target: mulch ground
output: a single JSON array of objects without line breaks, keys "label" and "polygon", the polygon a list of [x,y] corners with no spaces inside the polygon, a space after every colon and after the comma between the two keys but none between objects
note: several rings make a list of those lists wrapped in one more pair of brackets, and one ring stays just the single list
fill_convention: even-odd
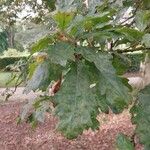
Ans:
[{"label": "mulch ground", "polygon": [[[37,128],[34,131],[30,126],[30,125],[26,123],[22,123],[17,126],[16,119],[22,108],[24,102],[14,101],[10,101],[4,103],[0,105],[0,150],[116,150],[115,143],[115,139],[118,133],[121,132],[131,137],[133,133],[135,127],[131,124],[130,119],[130,115],[126,110],[124,113],[117,115],[110,114],[108,115],[101,115],[97,117],[101,123],[100,130],[93,132],[90,130],[86,131],[75,140],[68,140],[55,129],[57,121],[55,117],[47,114],[46,119],[44,123],[39,123]],[[144,150],[140,144],[136,144],[136,150]]]}]

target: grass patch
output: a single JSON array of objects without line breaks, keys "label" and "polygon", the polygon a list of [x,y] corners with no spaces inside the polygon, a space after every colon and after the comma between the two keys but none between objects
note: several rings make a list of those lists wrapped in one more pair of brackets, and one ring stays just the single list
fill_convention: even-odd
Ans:
[{"label": "grass patch", "polygon": [[[18,77],[20,73],[18,72],[13,73],[15,72],[0,72],[0,88],[5,87],[14,87],[17,80],[17,76]],[[15,74],[16,76],[16,78],[12,81],[9,83],[8,83],[12,78]]]}]

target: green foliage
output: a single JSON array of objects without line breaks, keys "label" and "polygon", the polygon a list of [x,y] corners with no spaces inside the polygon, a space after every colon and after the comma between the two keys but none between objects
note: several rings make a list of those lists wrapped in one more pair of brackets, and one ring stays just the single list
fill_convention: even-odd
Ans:
[{"label": "green foliage", "polygon": [[99,14],[87,15],[88,16],[77,15],[68,29],[69,33],[70,34],[74,36],[78,39],[82,40],[83,39],[89,39],[87,38],[92,37],[94,41],[96,41],[100,42],[107,39],[114,37],[120,33],[114,32],[114,31],[110,22],[111,20],[111,16],[114,14],[111,12],[103,12]]},{"label": "green foliage", "polygon": [[[40,90],[45,91],[44,96],[27,105],[22,117],[21,120],[27,118],[33,127],[37,125],[37,120],[43,122],[44,113],[49,110],[49,103],[53,103],[53,108],[55,115],[59,116],[58,128],[66,137],[71,139],[76,137],[84,131],[82,130],[91,128],[94,130],[99,128],[99,124],[96,118],[100,112],[109,113],[110,108],[115,113],[121,113],[132,101],[132,97],[130,96],[131,88],[128,84],[128,80],[121,77],[127,68],[120,59],[125,57],[121,53],[140,50],[149,50],[149,11],[145,5],[149,1],[144,1],[138,5],[133,1],[129,0],[115,1],[108,0],[104,1],[97,0],[89,1],[87,6],[80,0],[60,0],[56,2],[56,7],[52,6],[49,10],[57,9],[50,15],[56,25],[54,33],[43,38],[36,43],[31,48],[32,52],[27,65],[28,69],[27,84],[24,92],[28,93],[33,90],[33,91]],[[137,115],[134,116],[134,120],[137,125],[137,133],[141,136],[141,140],[149,150],[149,134],[149,126],[148,109],[150,105],[148,101],[149,95],[146,89],[141,91],[136,108]],[[121,149],[133,149],[133,147],[123,134],[118,136],[118,147]],[[51,95],[45,92],[49,90],[49,86],[51,86],[51,90],[55,90],[54,95]],[[27,115],[31,107],[33,107],[35,111],[31,114]],[[44,4],[51,5],[50,1],[44,1]],[[129,8],[133,8],[128,15]],[[49,14],[44,14],[44,16],[49,16]],[[43,15],[41,19],[45,21]],[[56,81],[53,85],[53,81]],[[59,80],[59,86],[57,84]]]},{"label": "green foliage", "polygon": [[[32,100],[23,107],[20,117],[18,119],[18,123],[22,120],[27,119],[25,118],[29,118],[26,120],[31,124],[33,128],[36,127],[37,121],[44,122],[45,115],[45,111],[46,112],[50,110],[49,103],[47,100],[48,100],[48,98],[44,96],[45,97],[41,96],[37,98],[33,101]],[[31,111],[31,109],[33,109],[36,111],[28,116],[27,115],[29,111]]]},{"label": "green foliage", "polygon": [[[112,56],[107,53],[103,52],[104,53],[99,52],[99,53],[94,52],[94,50],[86,48],[81,48],[81,53],[85,59],[86,59],[91,62],[94,62],[95,65],[99,71],[98,73],[100,81],[97,81],[99,85],[99,89],[101,93],[101,95],[106,95],[106,103],[108,103],[114,112],[114,113],[118,113],[122,111],[124,107],[128,104],[131,98],[129,95],[129,90],[123,84],[121,78],[117,77],[115,69],[113,68],[111,58],[112,60]],[[90,72],[95,72],[93,71],[92,71]]]},{"label": "green foliage", "polygon": [[33,45],[32,44],[31,51],[32,54],[39,51],[43,50],[50,44],[54,42],[53,37],[49,36],[48,36],[44,37],[44,38],[39,40],[38,42]]},{"label": "green foliage", "polygon": [[134,147],[130,140],[129,141],[128,137],[123,134],[119,134],[117,137],[117,146],[118,150],[134,150]]},{"label": "green foliage", "polygon": [[[129,97],[126,89],[121,91],[120,89],[125,88],[120,81],[120,85],[117,83],[116,76],[113,77],[113,71],[111,72],[106,72],[103,70],[105,65],[110,66],[110,71],[114,68],[110,65],[108,60],[109,56],[104,57],[101,53],[101,59],[99,56],[99,60],[105,59],[107,62],[101,66],[100,70],[97,69],[93,63],[85,62],[79,62],[70,66],[70,69],[65,78],[65,80],[60,91],[55,97],[56,109],[56,114],[59,116],[60,120],[58,127],[58,129],[62,131],[68,138],[72,138],[77,137],[78,134],[83,132],[84,129],[88,129],[90,127],[94,129],[98,128],[98,121],[95,119],[99,112],[98,109],[101,109],[101,111],[108,112],[109,107],[116,113],[121,112],[125,106],[129,103]],[[106,78],[111,76],[112,74],[112,78],[107,82]],[[123,87],[118,87],[117,85],[121,86]],[[94,87],[91,86],[94,85]]]},{"label": "green foliage", "polygon": [[56,0],[43,0],[43,1],[48,8],[53,11],[54,9],[55,11],[56,6],[55,8],[55,4]]},{"label": "green foliage", "polygon": [[122,55],[118,54],[120,55],[116,54],[118,55],[114,55],[112,65],[113,63],[114,68],[116,69],[116,73],[119,75],[122,75],[127,72],[129,68],[129,63],[130,65],[128,58],[126,56]]},{"label": "green foliage", "polygon": [[19,60],[24,59],[24,60],[28,58],[25,57],[3,57],[5,58],[0,58],[0,70],[5,70],[6,66],[12,65],[18,62]]},{"label": "green foliage", "polygon": [[136,25],[139,30],[144,31],[146,28],[150,23],[150,11],[148,10],[139,10],[136,15],[135,17]]},{"label": "green foliage", "polygon": [[79,13],[83,12],[83,8],[82,10],[83,6],[83,1],[81,0],[60,0],[55,3],[56,5],[56,10],[58,10],[59,12],[59,10],[63,12],[65,11],[69,11],[69,12],[73,10],[74,11],[81,12]]},{"label": "green foliage", "polygon": [[[0,72],[0,88],[10,87],[14,87],[15,86],[17,81],[20,74],[20,72],[6,72],[2,71],[4,72]],[[13,77],[13,82],[12,80]]]},{"label": "green foliage", "polygon": [[96,119],[98,112],[99,97],[97,96],[100,94],[92,91],[96,89],[94,89],[90,88],[90,86],[93,82],[90,78],[90,76],[92,76],[91,72],[89,72],[88,66],[83,62],[77,62],[79,63],[74,63],[72,64],[70,69],[66,76],[66,78],[63,84],[60,92],[59,93],[55,95],[54,99],[57,105],[56,107],[55,114],[59,116],[60,120],[59,124],[58,125],[58,129],[62,131],[66,137],[71,138],[69,139],[74,138],[76,137],[83,132],[84,128],[85,129],[91,128],[94,129],[98,128],[99,123]]},{"label": "green foliage", "polygon": [[[96,30],[100,29],[110,24],[109,22],[111,19],[111,17],[109,17],[113,14],[110,12],[104,12],[98,15],[93,14],[93,15],[82,16],[82,15],[79,16],[77,15],[70,26],[71,30],[70,28],[70,33],[73,34],[75,35],[73,36],[77,36],[79,37],[84,35],[82,34],[86,31],[90,31],[95,29]],[[93,32],[94,34],[94,31]]]},{"label": "green foliage", "polygon": [[2,53],[5,49],[6,51],[8,47],[7,34],[4,30],[3,32],[0,32],[0,53]]},{"label": "green foliage", "polygon": [[145,54],[143,53],[136,53],[132,54],[125,54],[125,58],[126,56],[130,62],[129,62],[127,71],[130,72],[138,72],[140,70],[140,66],[141,60],[143,63],[145,56]]},{"label": "green foliage", "polygon": [[135,29],[130,28],[126,27],[122,27],[124,28],[121,28],[117,30],[118,32],[123,34],[127,40],[128,39],[130,41],[132,41],[141,40],[141,39],[144,34],[144,33],[141,32]]},{"label": "green foliage", "polygon": [[113,65],[117,71],[117,74],[122,75],[125,73],[132,73],[140,71],[140,63],[144,61],[145,57],[145,53],[137,52],[139,53],[120,54],[114,55],[113,60]]},{"label": "green foliage", "polygon": [[54,16],[54,20],[57,22],[58,26],[61,30],[63,30],[67,28],[69,24],[72,20],[74,16],[74,13],[70,12],[57,12]]},{"label": "green foliage", "polygon": [[150,48],[150,34],[145,34],[143,37],[142,43],[143,42],[147,48]]},{"label": "green foliage", "polygon": [[143,0],[143,2],[144,8],[148,10],[149,8],[150,10],[150,1],[148,0]]},{"label": "green foliage", "polygon": [[[54,80],[60,77],[61,75],[61,67],[54,64],[50,64],[47,60],[46,62],[43,62],[38,65],[37,66],[36,68],[33,72],[32,78],[29,80],[24,91],[24,93],[28,94],[31,90],[36,91],[37,89],[42,90],[46,90],[52,80]],[[30,76],[31,74],[31,73],[29,74]],[[32,72],[32,68],[31,71]]]},{"label": "green foliage", "polygon": [[140,138],[141,144],[142,142],[145,146],[145,150],[149,150],[150,148],[150,139],[149,141],[150,137],[150,85],[146,87],[142,90],[140,92],[138,96],[138,100],[136,104],[136,105],[133,106],[131,110],[132,116],[132,120],[135,125],[136,123],[136,132]]},{"label": "green foliage", "polygon": [[68,60],[76,61],[75,60],[74,55],[75,51],[74,50],[75,46],[64,42],[58,42],[54,45],[52,45],[48,46],[47,50],[46,51],[48,55],[49,60],[53,63],[63,65],[61,66],[66,66]]}]

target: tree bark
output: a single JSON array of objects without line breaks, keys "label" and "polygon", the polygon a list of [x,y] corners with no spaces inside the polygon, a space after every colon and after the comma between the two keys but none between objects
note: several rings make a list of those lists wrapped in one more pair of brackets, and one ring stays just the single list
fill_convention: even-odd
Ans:
[{"label": "tree bark", "polygon": [[14,35],[15,37],[14,31],[14,27],[13,26],[9,26],[7,30],[8,38],[8,44],[9,48],[14,48]]}]

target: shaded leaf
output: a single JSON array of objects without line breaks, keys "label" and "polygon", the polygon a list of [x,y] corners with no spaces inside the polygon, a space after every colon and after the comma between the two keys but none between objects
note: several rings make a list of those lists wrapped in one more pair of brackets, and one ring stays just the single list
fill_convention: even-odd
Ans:
[{"label": "shaded leaf", "polygon": [[109,16],[113,15],[109,12],[104,12],[102,13],[97,15],[97,14],[89,16],[85,16],[87,17],[81,15],[77,15],[73,21],[72,22],[70,26],[69,25],[70,34],[77,37],[81,37],[79,36],[82,35],[85,31],[90,30],[92,30],[97,27],[101,28],[101,26],[104,27],[102,26],[108,25],[108,24],[111,19],[111,17]]},{"label": "shaded leaf", "polygon": [[112,65],[113,63],[114,68],[116,69],[116,73],[119,75],[123,75],[127,70],[129,66],[129,62],[128,64],[127,59],[124,55],[121,55],[117,54],[119,55],[114,55]]},{"label": "shaded leaf", "polygon": [[44,101],[40,103],[40,107],[37,108],[34,113],[35,120],[42,122],[44,122],[45,118],[45,113],[48,112],[46,111],[50,109],[49,102]]},{"label": "shaded leaf", "polygon": [[131,0],[124,0],[123,3],[124,6],[126,7],[130,7],[133,3],[133,1]]},{"label": "shaded leaf", "polygon": [[33,101],[31,99],[28,103],[23,106],[20,116],[20,120],[22,121],[27,118],[28,114],[32,107]]},{"label": "shaded leaf", "polygon": [[66,11],[75,11],[76,12],[77,11],[81,12],[80,11],[82,12],[83,11],[82,7],[83,9],[83,0],[59,0],[59,2],[58,0],[56,4],[57,10]]},{"label": "shaded leaf", "polygon": [[83,132],[84,129],[87,129],[91,127],[93,129],[97,129],[99,125],[98,121],[97,121],[96,117],[98,113],[98,105],[96,93],[93,92],[93,88],[90,88],[90,85],[94,82],[90,80],[90,76],[92,76],[92,72],[88,72],[88,66],[86,65],[82,62],[78,62],[77,64],[73,63],[71,66],[70,70],[67,74],[65,79],[59,92],[55,95],[54,99],[56,103],[56,108],[55,112],[57,116],[59,116],[60,122],[59,120],[58,128],[66,137],[71,139],[76,137]]},{"label": "shaded leaf", "polygon": [[32,77],[28,82],[24,90],[24,94],[25,92],[26,94],[33,90],[34,91],[38,89],[41,90],[46,90],[52,80],[58,79],[61,75],[61,67],[57,65],[51,64],[47,61],[44,62],[38,65],[34,72]]},{"label": "shaded leaf", "polygon": [[136,123],[136,132],[140,139],[140,142],[145,145],[145,150],[149,150],[150,148],[150,85],[146,87],[142,90],[140,92],[138,96],[138,103],[136,105],[135,104],[131,110],[132,116],[132,120],[135,125]]},{"label": "shaded leaf", "polygon": [[[37,121],[44,122],[45,118],[45,113],[48,112],[46,111],[50,109],[49,102],[49,97],[44,96],[40,96],[38,97],[34,100],[29,100],[27,104],[23,106],[22,112],[21,112],[20,116],[19,121],[22,121],[26,119],[27,117],[27,122],[28,120],[31,124],[35,122],[37,123]],[[35,111],[31,114],[31,110],[34,108]]]},{"label": "shaded leaf", "polygon": [[148,49],[149,47],[150,49],[150,34],[145,34],[143,37],[142,41]]},{"label": "shaded leaf", "polygon": [[150,11],[148,10],[139,10],[136,14],[135,18],[135,22],[138,29],[142,31],[144,31],[146,28],[150,23]]},{"label": "shaded leaf", "polygon": [[115,30],[110,31],[106,29],[101,28],[103,29],[99,30],[94,30],[93,32],[89,33],[85,33],[79,37],[82,39],[89,39],[87,38],[91,37],[96,41],[100,42],[101,43],[102,42],[104,46],[105,46],[103,42],[104,41],[106,41],[108,39],[117,39],[119,36],[121,39],[121,34],[114,31]]},{"label": "shaded leaf", "polygon": [[117,146],[118,150],[134,150],[133,142],[132,144],[131,142],[128,138],[128,137],[123,134],[120,133],[117,137]]},{"label": "shaded leaf", "polygon": [[53,10],[57,9],[55,7],[55,4],[56,0],[43,0],[43,1],[49,9],[53,11]]},{"label": "shaded leaf", "polygon": [[75,47],[71,44],[62,42],[59,42],[55,44],[48,47],[47,51],[49,59],[51,62],[62,65],[63,66],[65,66],[68,60],[73,60],[73,61],[75,60],[74,55],[75,51],[74,50]]},{"label": "shaded leaf", "polygon": [[6,51],[8,47],[7,34],[4,30],[4,32],[0,32],[0,53],[4,51],[5,49]]},{"label": "shaded leaf", "polygon": [[[55,112],[57,116],[59,116],[60,121],[58,125],[58,129],[68,138],[74,138],[83,132],[84,129],[92,128],[93,129],[98,128],[98,123],[96,119],[97,114],[99,113],[99,108],[102,112],[109,113],[109,107],[114,111],[112,112],[118,113],[122,111],[126,107],[130,101],[130,98],[128,88],[124,86],[121,79],[115,75],[115,71],[110,61],[111,57],[109,54],[104,53],[97,54],[90,50],[91,54],[86,54],[89,52],[88,49],[82,49],[82,55],[84,50],[84,55],[89,61],[81,61],[74,63],[70,66],[70,71],[67,73],[59,92],[55,94],[54,100],[56,104],[56,108]],[[93,61],[94,59],[94,63],[92,63]]]},{"label": "shaded leaf", "polygon": [[143,4],[146,9],[149,10],[150,8],[150,1],[148,0],[143,0]]},{"label": "shaded leaf", "polygon": [[37,127],[37,123],[38,123],[36,119],[35,118],[34,114],[32,112],[32,114],[28,116],[27,121],[28,122],[29,122],[32,128],[35,129]]},{"label": "shaded leaf", "polygon": [[106,95],[106,99],[108,104],[115,113],[118,113],[122,111],[129,103],[131,99],[129,92],[130,92],[127,86],[127,82],[123,82],[122,78],[117,76],[116,73],[116,71],[112,65],[112,56],[109,54],[104,52],[100,52],[96,53],[93,49],[91,49],[84,47],[80,47],[80,50],[78,47],[78,49],[85,59],[86,59],[91,62],[93,62],[99,71],[99,79],[100,77],[99,86],[101,94],[102,95]]}]

